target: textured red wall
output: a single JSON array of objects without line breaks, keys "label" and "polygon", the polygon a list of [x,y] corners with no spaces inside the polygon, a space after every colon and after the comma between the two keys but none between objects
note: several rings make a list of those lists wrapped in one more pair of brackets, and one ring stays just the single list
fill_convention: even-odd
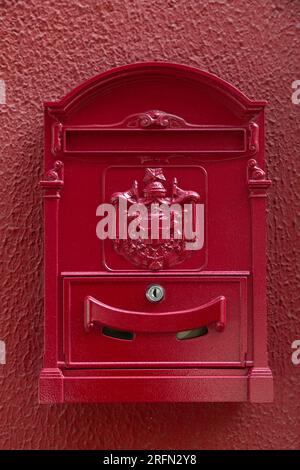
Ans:
[{"label": "textured red wall", "polygon": [[[0,78],[6,81],[7,103],[0,106],[1,146],[1,255],[3,266],[0,278],[1,292],[0,339],[7,341],[7,364],[1,368],[4,377],[0,381],[0,448],[94,449],[167,448],[215,449],[226,448],[300,448],[300,368],[291,364],[291,343],[300,337],[299,238],[297,231],[300,214],[300,156],[300,107],[291,103],[291,83],[300,77],[299,57],[300,39],[300,2],[296,0],[76,0],[0,0],[0,36],[2,40],[0,59]],[[37,184],[42,173],[43,100],[57,100],[80,82],[115,65],[147,60],[167,60],[196,66],[213,72],[237,86],[251,98],[268,100],[267,121],[267,154],[269,175],[273,180],[269,208],[269,286],[268,290],[270,362],[275,375],[275,403],[271,405],[237,404],[87,405],[39,406],[37,402],[38,375],[41,367],[43,341],[42,234],[42,196]]]}]

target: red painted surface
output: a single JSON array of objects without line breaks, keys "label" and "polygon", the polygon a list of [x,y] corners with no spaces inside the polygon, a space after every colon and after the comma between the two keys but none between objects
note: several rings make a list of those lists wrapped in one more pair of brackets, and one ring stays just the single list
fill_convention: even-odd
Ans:
[{"label": "red painted surface", "polygon": [[[264,172],[264,102],[252,101],[230,84],[211,74],[186,66],[160,62],[128,65],[98,75],[73,90],[62,101],[45,104],[45,176],[41,182],[44,193],[45,235],[45,342],[44,365],[40,378],[40,403],[85,402],[246,401],[265,403],[273,400],[272,374],[268,366],[266,326],[266,192],[271,183]],[[197,235],[200,249],[188,251],[187,239],[151,239],[151,206],[156,203],[168,206],[192,204],[195,215],[196,204],[203,204],[203,235]],[[114,203],[118,215],[137,203],[146,206],[148,224],[147,239],[120,239],[118,226],[116,240],[107,239],[101,243],[95,232],[99,203]],[[146,294],[149,284],[161,284],[166,294],[161,303],[149,302]],[[175,334],[202,327],[208,328],[208,335],[179,341]],[[107,336],[104,328],[126,332],[132,338],[124,339]],[[141,374],[146,369],[154,370],[152,376]],[[113,378],[106,375],[113,368]],[[121,384],[116,388],[116,377]]]},{"label": "red painted surface", "polygon": [[[7,104],[0,107],[2,132],[1,167],[4,172],[1,199],[2,227],[1,250],[4,254],[4,271],[1,277],[2,311],[0,318],[0,334],[7,347],[7,365],[2,367],[0,441],[1,448],[239,448],[300,448],[299,397],[300,370],[291,363],[291,343],[299,337],[298,293],[299,249],[297,226],[300,210],[297,193],[299,184],[299,108],[291,103],[291,83],[299,77],[298,57],[300,5],[290,0],[269,0],[259,5],[259,14],[252,15],[258,8],[257,2],[167,2],[95,2],[91,0],[79,3],[45,1],[40,5],[35,2],[1,2],[2,34],[1,77],[7,81]],[[268,278],[269,346],[271,367],[275,375],[275,401],[273,405],[236,404],[204,404],[72,405],[38,406],[37,401],[37,387],[43,345],[42,234],[42,203],[38,183],[43,173],[42,164],[42,101],[59,99],[74,86],[93,75],[117,65],[144,60],[165,60],[186,63],[211,71],[232,83],[251,97],[268,100],[266,125],[268,174],[274,182],[270,191],[268,235]]]}]

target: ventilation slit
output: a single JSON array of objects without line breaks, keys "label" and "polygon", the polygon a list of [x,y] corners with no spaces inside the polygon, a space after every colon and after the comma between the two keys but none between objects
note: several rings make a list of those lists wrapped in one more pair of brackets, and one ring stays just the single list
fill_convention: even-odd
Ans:
[{"label": "ventilation slit", "polygon": [[103,335],[114,338],[125,340],[133,340],[134,336],[135,335],[131,332],[123,331],[114,329],[107,327],[103,327],[102,331]]},{"label": "ventilation slit", "polygon": [[202,336],[206,335],[208,332],[208,328],[205,326],[200,328],[189,330],[179,332],[176,334],[176,338],[179,340],[186,340],[191,339]]}]

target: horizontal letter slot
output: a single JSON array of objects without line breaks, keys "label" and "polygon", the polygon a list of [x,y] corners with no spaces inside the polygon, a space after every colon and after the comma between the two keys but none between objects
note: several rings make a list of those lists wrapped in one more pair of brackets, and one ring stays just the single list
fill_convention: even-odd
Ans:
[{"label": "horizontal letter slot", "polygon": [[203,152],[207,153],[214,152],[220,153],[235,152],[245,152],[247,148],[246,145],[246,131],[242,128],[209,128],[206,127],[197,129],[170,129],[158,130],[154,129],[150,130],[137,129],[133,130],[121,129],[100,129],[94,128],[84,129],[68,128],[64,130],[64,153],[75,153],[80,152],[84,153],[135,152]]}]

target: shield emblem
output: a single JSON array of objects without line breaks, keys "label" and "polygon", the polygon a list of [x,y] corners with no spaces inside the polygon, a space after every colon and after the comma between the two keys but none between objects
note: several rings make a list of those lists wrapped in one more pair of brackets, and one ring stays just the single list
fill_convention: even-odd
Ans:
[{"label": "shield emblem", "polygon": [[[131,189],[124,192],[117,192],[112,195],[111,202],[116,207],[117,221],[126,212],[127,218],[126,237],[120,235],[120,231],[117,226],[116,238],[113,242],[116,252],[141,269],[146,269],[154,271],[170,268],[186,260],[192,253],[187,247],[187,242],[194,242],[197,235],[191,230],[195,225],[196,204],[200,201],[200,196],[197,192],[181,190],[177,183],[177,178],[173,179],[169,189],[162,168],[145,168],[144,187],[141,193],[138,182],[134,181]],[[184,228],[189,221],[191,236],[187,237]]]}]

